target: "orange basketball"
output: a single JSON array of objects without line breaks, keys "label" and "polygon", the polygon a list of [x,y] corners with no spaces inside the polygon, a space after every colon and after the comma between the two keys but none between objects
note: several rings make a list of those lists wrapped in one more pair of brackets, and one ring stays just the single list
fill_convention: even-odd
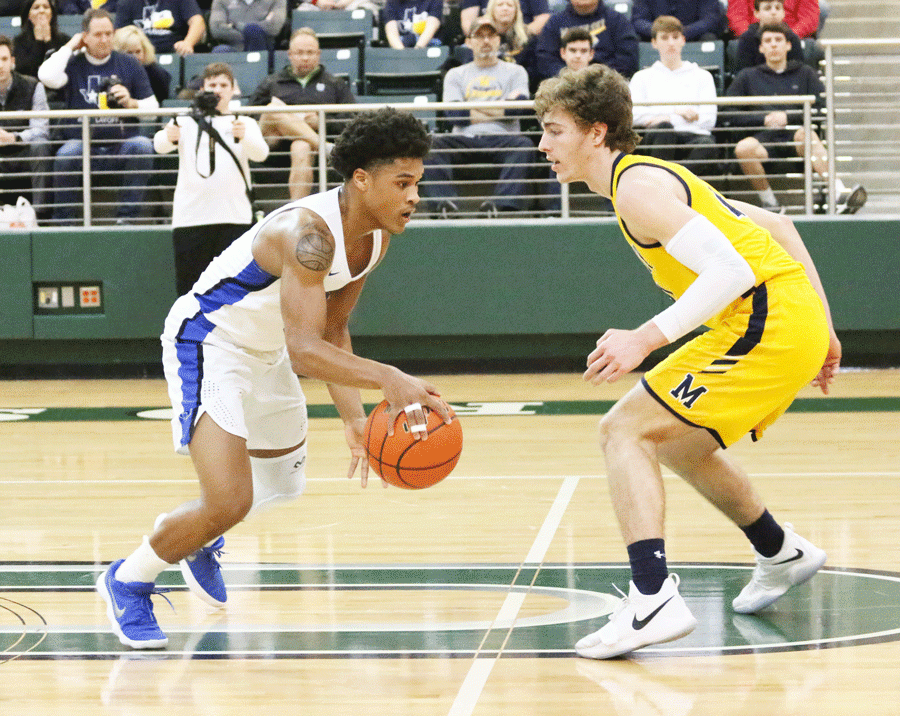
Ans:
[{"label": "orange basketball", "polygon": [[453,418],[449,425],[444,423],[440,415],[426,407],[428,440],[415,440],[410,430],[405,413],[401,411],[396,419],[393,436],[388,436],[387,400],[384,400],[374,409],[368,418],[364,438],[369,464],[376,473],[392,485],[407,489],[420,489],[430,487],[447,477],[458,463],[463,443],[461,426],[452,409],[449,413]]}]

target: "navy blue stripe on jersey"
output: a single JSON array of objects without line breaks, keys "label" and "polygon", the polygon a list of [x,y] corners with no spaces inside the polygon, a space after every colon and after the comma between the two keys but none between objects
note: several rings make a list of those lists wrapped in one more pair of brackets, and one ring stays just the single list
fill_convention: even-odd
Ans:
[{"label": "navy blue stripe on jersey", "polygon": [[260,268],[256,261],[252,261],[235,276],[224,279],[220,281],[203,294],[197,294],[196,298],[201,307],[203,313],[210,313],[226,305],[234,305],[246,297],[249,293],[266,288],[279,279]]},{"label": "navy blue stripe on jersey", "polygon": [[766,284],[762,283],[753,290],[752,311],[744,336],[739,338],[726,354],[728,356],[740,356],[747,355],[755,346],[759,344],[762,338],[768,314],[768,301]]},{"label": "navy blue stripe on jersey", "polygon": [[[662,169],[672,174],[683,186],[686,192],[687,198],[687,205],[691,207],[692,201],[692,195],[689,187],[685,180],[670,168],[649,162],[636,162],[623,169],[619,175],[616,184],[620,181],[623,174],[630,169],[636,166],[649,166]],[[640,243],[631,233],[623,219],[622,225],[629,238],[635,243],[643,248],[656,248],[661,246],[660,242],[655,242],[648,244]],[[622,155],[620,156],[613,165],[617,164]]]},{"label": "navy blue stripe on jersey", "polygon": [[178,374],[181,381],[181,405],[182,409],[179,418],[181,429],[181,435],[180,442],[182,446],[190,444],[200,402],[200,395],[203,378],[203,343],[181,342],[176,342],[176,353],[179,365]]},{"label": "navy blue stripe on jersey", "polygon": [[653,389],[650,387],[645,378],[641,377],[641,383],[650,396],[654,398],[660,405],[670,412],[677,418],[683,422],[691,426],[707,430],[711,435],[720,445],[723,449],[727,448],[719,434],[716,430],[697,424],[689,420],[677,412],[655,393]]}]

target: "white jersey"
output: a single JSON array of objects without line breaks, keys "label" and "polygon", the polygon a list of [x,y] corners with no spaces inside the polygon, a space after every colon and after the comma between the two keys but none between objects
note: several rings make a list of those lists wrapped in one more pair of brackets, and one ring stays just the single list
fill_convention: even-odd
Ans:
[{"label": "white jersey", "polygon": [[236,240],[221,254],[215,258],[199,278],[190,292],[177,300],[167,316],[162,339],[184,343],[201,343],[209,333],[240,347],[262,352],[274,351],[285,347],[284,327],[280,304],[280,277],[271,275],[259,266],[252,255],[252,244],[259,232],[273,217],[298,208],[305,208],[315,213],[325,221],[335,241],[335,254],[329,273],[324,282],[326,292],[335,291],[364,276],[374,268],[381,254],[382,238],[380,229],[373,232],[372,256],[364,271],[356,276],[351,276],[347,258],[338,197],[341,187],[292,202],[275,211]]}]

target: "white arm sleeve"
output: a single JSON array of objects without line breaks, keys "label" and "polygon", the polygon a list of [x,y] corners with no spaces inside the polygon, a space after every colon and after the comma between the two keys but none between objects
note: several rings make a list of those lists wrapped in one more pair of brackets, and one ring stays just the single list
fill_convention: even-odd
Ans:
[{"label": "white arm sleeve", "polygon": [[726,236],[704,216],[698,215],[686,223],[666,245],[665,250],[674,258],[697,274],[697,278],[677,301],[652,319],[670,343],[698,327],[718,313],[734,300],[754,286],[755,276],[749,264],[736,250]]}]

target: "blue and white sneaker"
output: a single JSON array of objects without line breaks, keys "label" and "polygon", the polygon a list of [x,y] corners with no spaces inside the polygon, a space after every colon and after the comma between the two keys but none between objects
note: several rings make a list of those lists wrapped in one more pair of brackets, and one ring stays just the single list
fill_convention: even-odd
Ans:
[{"label": "blue and white sneaker", "polygon": [[186,583],[192,593],[212,607],[223,607],[227,599],[227,594],[219,563],[217,558],[221,556],[225,538],[221,536],[210,545],[202,548],[184,559],[180,563],[181,572]]},{"label": "blue and white sneaker", "polygon": [[154,649],[167,647],[168,639],[159,626],[154,614],[151,595],[163,593],[152,583],[133,582],[125,583],[115,579],[115,573],[124,560],[116,560],[96,581],[97,591],[107,604],[107,615],[113,630],[122,644],[137,649]]}]

